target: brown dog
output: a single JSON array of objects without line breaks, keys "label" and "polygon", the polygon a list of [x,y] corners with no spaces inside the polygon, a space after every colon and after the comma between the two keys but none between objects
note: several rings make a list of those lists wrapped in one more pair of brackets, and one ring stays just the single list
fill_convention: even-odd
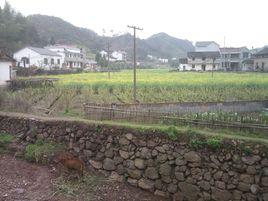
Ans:
[{"label": "brown dog", "polygon": [[83,177],[83,172],[85,168],[85,163],[83,161],[69,153],[63,153],[58,156],[58,162],[60,163],[69,170],[74,170],[78,172],[80,177]]}]

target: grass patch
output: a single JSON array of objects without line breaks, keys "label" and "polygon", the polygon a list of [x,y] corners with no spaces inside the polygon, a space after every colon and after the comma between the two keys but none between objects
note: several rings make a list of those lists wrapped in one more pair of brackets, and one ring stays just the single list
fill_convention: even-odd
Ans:
[{"label": "grass patch", "polygon": [[0,144],[7,144],[11,143],[14,139],[14,136],[13,136],[9,134],[0,134]]},{"label": "grass patch", "polygon": [[52,142],[46,142],[42,140],[37,140],[36,143],[27,145],[26,147],[25,154],[25,159],[32,162],[38,162],[36,163],[46,164],[51,160],[55,153],[59,152],[64,150],[64,146],[61,144],[56,143]]},{"label": "grass patch", "polygon": [[96,186],[102,182],[106,181],[107,179],[97,176],[93,175],[89,175],[88,173],[84,175],[83,181],[79,180],[68,180],[61,176],[56,179],[52,182],[54,189],[55,187],[56,192],[58,192],[68,197],[79,198],[81,199],[81,195],[83,198],[83,200],[88,201],[92,200],[92,197],[95,190]]},{"label": "grass patch", "polygon": [[8,146],[14,139],[14,137],[12,135],[8,134],[0,134],[0,153],[6,153]]}]

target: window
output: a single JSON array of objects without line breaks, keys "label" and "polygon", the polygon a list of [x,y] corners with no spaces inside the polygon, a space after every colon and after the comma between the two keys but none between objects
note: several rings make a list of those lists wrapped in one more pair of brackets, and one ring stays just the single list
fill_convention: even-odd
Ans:
[{"label": "window", "polygon": [[57,64],[60,65],[60,59],[57,59]]},{"label": "window", "polygon": [[217,68],[216,67],[216,64],[213,64],[213,69]]},{"label": "window", "polygon": [[192,60],[195,61],[195,57],[193,57]]},{"label": "window", "polygon": [[239,58],[239,54],[231,54],[231,58]]},{"label": "window", "polygon": [[249,53],[245,52],[243,54],[243,58],[248,58],[249,57]]},{"label": "window", "polygon": [[206,59],[206,57],[202,57],[202,60],[205,61]]},{"label": "window", "polygon": [[262,68],[261,66],[263,72],[265,64],[263,61],[262,63]]},{"label": "window", "polygon": [[44,58],[44,64],[47,65],[48,63],[48,59],[46,58]]},{"label": "window", "polygon": [[51,64],[54,64],[54,59],[52,57],[51,61]]},{"label": "window", "polygon": [[192,68],[195,68],[195,64],[192,64]]}]

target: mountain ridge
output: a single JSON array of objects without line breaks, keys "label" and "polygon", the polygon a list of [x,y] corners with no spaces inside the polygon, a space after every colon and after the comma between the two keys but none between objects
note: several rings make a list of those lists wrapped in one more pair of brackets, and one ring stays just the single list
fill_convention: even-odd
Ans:
[{"label": "mountain ridge", "polygon": [[[126,51],[130,58],[132,57],[133,45],[133,37],[129,34],[120,35],[115,37],[109,37],[109,38],[101,36],[92,30],[87,28],[78,27],[58,17],[37,14],[33,15],[27,16],[27,18],[35,27],[39,35],[42,40],[48,43],[53,39],[57,43],[69,44],[73,44],[87,47],[95,53],[101,50],[106,49],[107,43],[107,38],[110,41],[112,50],[121,50]],[[184,57],[188,51],[192,51],[194,47],[190,41],[176,38],[171,36],[163,32],[161,32],[144,39],[137,38],[137,55],[139,59],[146,59],[147,55],[149,54],[154,56],[163,58]]]}]

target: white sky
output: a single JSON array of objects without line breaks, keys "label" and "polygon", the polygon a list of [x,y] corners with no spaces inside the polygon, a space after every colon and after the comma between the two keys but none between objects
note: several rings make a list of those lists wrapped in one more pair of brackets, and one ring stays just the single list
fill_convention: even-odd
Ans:
[{"label": "white sky", "polygon": [[[108,30],[112,29],[118,32],[123,32],[130,31],[126,25],[137,25],[145,29],[137,34],[142,38],[146,38],[153,34],[160,32],[165,32],[170,35],[183,39],[187,39],[193,42],[203,40],[213,40],[223,46],[224,42],[224,35],[226,38],[226,46],[236,46],[261,47],[268,44],[268,27],[267,23],[268,5],[268,0],[67,0],[8,0],[14,9],[25,15],[34,14],[45,14],[59,17],[77,26],[88,28],[102,35],[102,28]],[[3,5],[4,0],[0,0],[0,5]]]}]

